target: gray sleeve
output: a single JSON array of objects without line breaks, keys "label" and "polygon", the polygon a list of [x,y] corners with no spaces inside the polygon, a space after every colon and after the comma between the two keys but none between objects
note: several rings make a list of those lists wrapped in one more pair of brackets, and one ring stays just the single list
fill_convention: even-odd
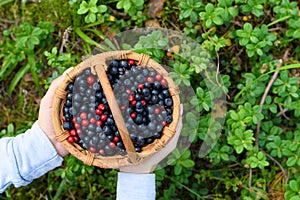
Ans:
[{"label": "gray sleeve", "polygon": [[156,192],[155,191],[155,174],[139,174],[129,173],[119,172],[118,174],[117,191],[117,200],[154,200]]},{"label": "gray sleeve", "polygon": [[31,129],[27,130],[26,132],[15,137],[11,137],[5,138],[0,139],[0,193],[4,192],[6,188],[12,184],[16,187],[27,185],[35,179],[45,174],[49,171],[54,169],[62,164],[63,158],[57,154],[55,149],[50,141],[43,131],[40,128],[37,122],[35,122]]}]

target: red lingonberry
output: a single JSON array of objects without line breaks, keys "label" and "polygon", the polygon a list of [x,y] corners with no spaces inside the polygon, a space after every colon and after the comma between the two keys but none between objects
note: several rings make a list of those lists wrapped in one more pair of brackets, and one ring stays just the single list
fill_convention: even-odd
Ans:
[{"label": "red lingonberry", "polygon": [[77,129],[77,133],[80,137],[82,134],[82,130],[81,129]]},{"label": "red lingonberry", "polygon": [[121,110],[124,110],[122,111],[126,110],[126,105],[122,105],[121,108]]},{"label": "red lingonberry", "polygon": [[161,110],[159,109],[161,108],[157,107],[154,109],[154,113],[157,114],[159,114]]},{"label": "red lingonberry", "polygon": [[102,110],[98,109],[96,109],[96,113],[97,115],[101,115],[102,114]]},{"label": "red lingonberry", "polygon": [[115,146],[116,146],[114,142],[110,142],[109,145],[110,148],[115,148]]},{"label": "red lingonberry", "polygon": [[113,139],[113,142],[116,143],[119,141],[119,137],[115,136]]},{"label": "red lingonberry", "polygon": [[131,103],[132,106],[135,106],[137,101],[135,100],[134,99]]},{"label": "red lingonberry", "polygon": [[134,95],[132,94],[130,94],[128,98],[129,101],[133,101],[134,99]]},{"label": "red lingonberry", "polygon": [[154,82],[154,78],[150,76],[148,77],[147,78],[147,82],[149,83],[153,83]]},{"label": "red lingonberry", "polygon": [[107,120],[107,115],[106,114],[102,114],[100,117],[100,120],[103,122]]},{"label": "red lingonberry", "polygon": [[165,126],[167,125],[166,121],[162,121],[162,125]]},{"label": "red lingonberry", "polygon": [[83,119],[85,120],[82,120],[81,125],[85,127],[86,126],[88,126],[89,122],[87,119]]},{"label": "red lingonberry", "polygon": [[130,89],[126,89],[126,93],[129,94],[131,93],[131,90]]},{"label": "red lingonberry", "polygon": [[96,125],[101,127],[103,124],[104,123],[100,120],[99,119],[96,123]]},{"label": "red lingonberry", "polygon": [[80,129],[80,124],[79,123],[75,123],[74,126],[76,129]]},{"label": "red lingonberry", "polygon": [[162,84],[160,85],[166,85],[167,83],[166,79],[161,79],[160,83]]},{"label": "red lingonberry", "polygon": [[91,124],[96,123],[97,120],[96,119],[92,117],[91,119],[90,117],[90,123],[93,123]]},{"label": "red lingonberry", "polygon": [[136,62],[132,59],[129,59],[128,62],[129,65],[134,65],[135,63]]},{"label": "red lingonberry", "polygon": [[146,105],[147,101],[146,103],[146,100],[142,99],[144,100],[141,100],[141,103],[144,105]]},{"label": "red lingonberry", "polygon": [[94,76],[90,75],[91,76],[88,76],[86,81],[87,81],[88,84],[92,84],[96,81],[95,80]]},{"label": "red lingonberry", "polygon": [[143,89],[144,88],[144,84],[140,84],[139,83],[138,88]]},{"label": "red lingonberry", "polygon": [[71,121],[74,123],[76,123],[76,118],[74,116]]},{"label": "red lingonberry", "polygon": [[89,149],[90,152],[95,153],[96,152],[96,148],[91,146]]},{"label": "red lingonberry", "polygon": [[84,120],[85,119],[87,119],[87,115],[88,116],[86,112],[82,112],[81,114],[80,112],[80,118]]},{"label": "red lingonberry", "polygon": [[105,105],[103,104],[99,104],[98,107],[98,109],[103,111],[104,109],[105,111]]},{"label": "red lingonberry", "polygon": [[73,136],[69,136],[67,139],[67,140],[69,143],[73,143],[74,141],[74,137]]},{"label": "red lingonberry", "polygon": [[100,149],[99,152],[101,155],[104,155],[105,152],[104,149]]},{"label": "red lingonberry", "polygon": [[134,112],[133,111],[130,115],[133,120],[136,116],[136,113]]},{"label": "red lingonberry", "polygon": [[156,74],[155,79],[159,81],[161,81],[163,77],[161,74]]},{"label": "red lingonberry", "polygon": [[75,129],[71,129],[73,130],[70,130],[70,135],[72,136],[76,136],[77,134],[76,130]]},{"label": "red lingonberry", "polygon": [[77,143],[79,142],[79,137],[76,135],[77,136],[73,136],[74,142]]}]

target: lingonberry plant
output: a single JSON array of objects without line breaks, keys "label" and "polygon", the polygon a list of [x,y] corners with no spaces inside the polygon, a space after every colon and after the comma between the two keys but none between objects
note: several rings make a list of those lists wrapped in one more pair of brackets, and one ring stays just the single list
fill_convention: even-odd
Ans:
[{"label": "lingonberry plant", "polygon": [[[173,1],[169,0],[118,0],[98,1],[94,0],[32,1],[23,1],[19,3],[11,0],[0,1],[0,105],[1,109],[0,132],[1,137],[18,135],[31,127],[37,116],[38,104],[51,80],[60,75],[67,68],[75,65],[98,49],[105,51],[121,49],[130,49],[137,52],[147,54],[157,61],[172,68],[171,76],[176,84],[192,87],[196,95],[192,98],[188,96],[182,97],[196,108],[192,111],[184,104],[184,122],[189,126],[184,126],[179,145],[166,160],[169,166],[155,170],[157,199],[281,199],[294,200],[299,199],[300,159],[300,101],[299,75],[300,35],[299,2],[294,0],[216,0],[212,1],[194,0]],[[51,172],[23,188],[10,188],[0,195],[0,199],[116,199],[116,171],[86,166],[72,156],[66,156],[63,166]],[[64,110],[64,127],[71,130],[69,141],[83,146],[87,149],[107,155],[123,147],[117,132],[109,135],[108,123],[113,124],[113,120],[101,94],[97,77],[84,74],[79,81],[84,85],[95,85],[95,96],[88,100],[97,100],[93,108],[94,117],[89,116],[85,109],[67,101]],[[158,109],[145,109],[144,103],[155,102],[157,94],[151,94],[151,100],[145,100],[148,86],[145,82],[138,91],[132,90],[130,94],[125,94],[130,101],[128,121],[132,125],[146,121],[150,113],[163,113]],[[167,37],[158,30],[153,30],[139,38],[135,44],[125,41],[107,39],[129,29],[143,28],[148,25],[169,29],[180,30],[195,42],[191,43],[183,41],[179,46],[175,41],[176,35],[172,34]],[[101,138],[89,135],[81,129],[96,129],[100,127],[108,133],[110,141],[100,143]],[[122,73],[118,77],[130,86],[132,81],[120,67],[112,67],[110,73]],[[138,148],[153,140],[140,135],[131,135]],[[75,97],[81,99],[72,92],[72,84],[70,84],[68,98]],[[77,108],[79,113],[76,120],[70,117]],[[199,146],[211,150],[204,155]],[[182,149],[180,145],[190,142],[190,147]],[[226,115],[224,123],[217,116]],[[153,129],[160,129],[157,124],[150,124]],[[89,139],[77,137],[84,133]],[[139,115],[142,108],[147,115]],[[226,100],[219,98],[226,95]],[[200,47],[207,51],[199,51]],[[218,137],[217,143],[212,142]]]}]

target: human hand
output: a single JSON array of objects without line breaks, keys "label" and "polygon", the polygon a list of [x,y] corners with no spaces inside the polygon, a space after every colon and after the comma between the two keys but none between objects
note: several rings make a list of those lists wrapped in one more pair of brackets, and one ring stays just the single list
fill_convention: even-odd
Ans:
[{"label": "human hand", "polygon": [[57,141],[55,132],[54,127],[52,121],[52,105],[54,97],[55,92],[57,88],[63,80],[65,76],[65,74],[71,70],[73,69],[71,68],[70,68],[65,71],[63,75],[57,78],[53,81],[52,82],[47,92],[41,101],[38,119],[38,123],[40,127],[49,139],[53,145],[59,155],[63,157],[67,155],[69,153],[60,142]]},{"label": "human hand", "polygon": [[180,117],[178,123],[178,124],[175,135],[170,140],[163,149],[153,155],[145,160],[141,163],[137,165],[135,165],[123,167],[119,168],[120,172],[139,173],[152,173],[156,167],[158,163],[164,159],[166,157],[174,150],[177,145],[178,140],[182,127],[182,111],[183,113],[182,103],[180,106]]}]

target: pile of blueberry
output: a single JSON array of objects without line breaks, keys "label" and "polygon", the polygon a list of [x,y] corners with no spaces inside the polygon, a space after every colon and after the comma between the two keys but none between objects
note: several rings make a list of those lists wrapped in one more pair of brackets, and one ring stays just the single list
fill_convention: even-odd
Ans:
[{"label": "pile of blueberry", "polygon": [[[161,138],[164,127],[173,121],[172,115],[173,101],[171,97],[166,79],[154,70],[139,66],[137,66],[134,60],[129,59],[127,60],[113,60],[108,63],[107,76],[112,88],[125,122],[136,152],[141,152],[143,147],[152,143],[156,139]],[[63,129],[69,130],[70,136],[66,139],[71,143],[76,143],[93,153],[98,153],[103,156],[125,155],[126,151],[121,137],[108,104],[97,75],[93,75],[89,67],[76,77],[74,83],[70,83],[67,87],[67,94],[65,103],[63,107]]]}]

